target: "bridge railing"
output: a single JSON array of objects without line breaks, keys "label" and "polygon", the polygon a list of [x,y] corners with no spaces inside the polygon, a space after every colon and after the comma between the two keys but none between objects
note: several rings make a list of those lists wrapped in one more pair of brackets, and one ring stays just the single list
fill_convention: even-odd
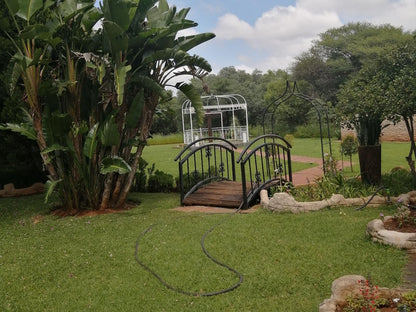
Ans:
[{"label": "bridge railing", "polygon": [[291,147],[290,143],[280,136],[271,134],[258,137],[249,143],[242,152],[237,161],[241,167],[241,176],[243,192],[243,201],[242,205],[243,209],[247,209],[250,204],[259,194],[262,189],[269,189],[274,186],[284,187],[288,182],[292,182],[291,156],[290,151]]},{"label": "bridge railing", "polygon": [[176,156],[175,161],[178,161],[179,171],[179,188],[181,196],[181,205],[186,197],[204,185],[213,181],[226,180],[236,181],[235,164],[235,158],[234,151],[237,147],[230,142],[222,138],[216,137],[208,137],[196,140],[189,144]]}]

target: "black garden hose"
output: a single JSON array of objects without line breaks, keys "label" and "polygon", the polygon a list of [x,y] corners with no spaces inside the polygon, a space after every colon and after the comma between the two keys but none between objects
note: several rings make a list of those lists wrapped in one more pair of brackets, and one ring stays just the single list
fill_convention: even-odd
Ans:
[{"label": "black garden hose", "polygon": [[[139,242],[142,237],[152,229],[152,227],[156,226],[157,224],[152,225],[139,235],[136,241],[135,248],[135,259],[143,268],[149,272],[155,277],[164,285],[169,289],[182,294],[190,296],[201,297],[205,297],[218,295],[226,293],[232,291],[241,285],[243,281],[243,275],[233,268],[221,262],[213,257],[206,249],[204,243],[207,236],[216,228],[226,221],[225,216],[221,221],[212,227],[202,236],[201,241],[201,246],[203,251],[208,258],[218,265],[226,268],[235,274],[239,277],[239,281],[235,284],[228,288],[216,291],[210,292],[193,292],[181,289],[181,288],[173,286],[167,282],[157,273],[141,261],[138,256]],[[241,210],[241,205],[235,212],[230,215],[227,215],[227,217],[233,216]]]},{"label": "black garden hose", "polygon": [[[376,189],[376,190],[369,199],[368,201],[361,206],[355,209],[357,210],[361,210],[367,206],[373,199],[377,194],[379,191],[385,188],[384,186],[381,186]],[[390,196],[389,191],[390,190],[386,189],[388,194],[388,200],[390,203]]]}]

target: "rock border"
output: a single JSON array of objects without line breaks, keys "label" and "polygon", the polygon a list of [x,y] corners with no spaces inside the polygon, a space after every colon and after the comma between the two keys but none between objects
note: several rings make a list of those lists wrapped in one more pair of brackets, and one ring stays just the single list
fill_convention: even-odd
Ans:
[{"label": "rock border", "polygon": [[[269,199],[268,194],[266,190],[262,190],[260,193],[261,204],[263,208],[278,212],[288,212],[297,213],[320,210],[332,206],[361,206],[367,203],[370,206],[384,205],[388,203],[385,197],[377,196],[370,196],[363,198],[344,198],[344,196],[340,194],[335,194],[329,199],[319,201],[307,202],[297,202],[290,194],[283,192],[274,194],[272,198]],[[394,198],[389,199],[394,201]]]},{"label": "rock border", "polygon": [[[376,219],[371,221],[367,224],[366,233],[373,241],[396,247],[402,249],[416,249],[416,233],[406,233],[395,231],[385,229],[383,221],[379,219]],[[383,219],[388,220],[393,218],[392,216],[388,216]]]}]

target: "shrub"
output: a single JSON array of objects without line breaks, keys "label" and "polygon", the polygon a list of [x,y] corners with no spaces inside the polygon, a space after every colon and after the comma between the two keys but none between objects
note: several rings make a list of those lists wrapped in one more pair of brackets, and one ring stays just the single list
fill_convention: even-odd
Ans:
[{"label": "shrub", "polygon": [[145,192],[146,190],[147,175],[145,170],[148,164],[147,161],[142,158],[140,158],[138,168],[131,189],[132,192]]},{"label": "shrub", "polygon": [[165,192],[165,193],[173,191],[173,187],[174,181],[172,174],[168,174],[158,170],[156,170],[153,175],[150,175],[148,179],[148,192]]},{"label": "shrub", "polygon": [[286,134],[284,137],[285,140],[289,142],[292,147],[293,147],[295,137],[294,136],[290,134]]}]

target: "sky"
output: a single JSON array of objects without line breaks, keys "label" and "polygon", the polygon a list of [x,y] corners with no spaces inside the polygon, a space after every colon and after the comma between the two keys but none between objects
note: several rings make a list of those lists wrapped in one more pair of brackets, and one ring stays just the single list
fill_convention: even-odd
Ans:
[{"label": "sky", "polygon": [[188,18],[198,23],[198,26],[188,30],[186,34],[193,34],[205,32],[215,32],[215,38],[193,49],[189,52],[204,57],[211,65],[215,74],[222,68],[231,66],[249,73],[256,69],[262,71],[283,69],[287,70],[294,61],[295,57],[308,50],[313,40],[319,39],[319,34],[331,28],[336,28],[351,22],[368,22],[375,25],[390,24],[397,27],[401,27],[406,31],[416,31],[416,0],[168,0],[169,5],[174,5],[179,9],[191,7]]}]

